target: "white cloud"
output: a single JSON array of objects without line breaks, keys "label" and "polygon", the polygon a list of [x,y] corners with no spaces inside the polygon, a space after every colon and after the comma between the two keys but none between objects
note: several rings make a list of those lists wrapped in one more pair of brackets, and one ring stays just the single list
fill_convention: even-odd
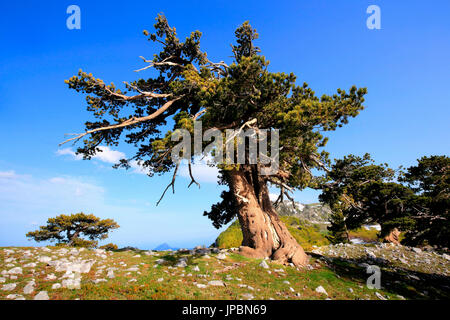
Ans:
[{"label": "white cloud", "polygon": [[31,208],[43,207],[52,208],[64,207],[68,202],[73,205],[82,207],[98,199],[103,199],[104,189],[94,183],[89,181],[85,178],[66,176],[60,176],[44,179],[35,178],[29,175],[21,175],[17,174],[12,171],[7,171],[8,175],[4,172],[0,172],[0,202],[5,205],[18,206],[28,206]]},{"label": "white cloud", "polygon": [[[197,182],[214,183],[218,183],[218,176],[219,172],[216,166],[209,166],[208,163],[211,159],[210,157],[206,157],[202,159],[198,157],[196,157],[193,162],[191,166],[192,175]],[[190,179],[189,170],[187,162],[183,161],[181,165],[179,170],[180,176]]]},{"label": "white cloud", "polygon": [[[213,158],[209,157],[204,157],[202,160],[200,157],[196,157],[192,164],[192,173],[197,182],[214,183],[218,183],[218,170],[216,166],[212,167],[207,164]],[[102,162],[114,164],[118,163],[120,159],[126,159],[126,154],[120,151],[112,150],[106,146],[101,146],[98,148],[103,150],[91,158]],[[143,167],[135,160],[129,162],[132,169],[130,172],[138,174],[148,174],[149,169]],[[82,160],[82,156],[78,155],[70,148],[56,150],[57,155],[66,155],[70,156],[75,160]],[[190,179],[187,162],[183,161],[178,171],[180,176]]]},{"label": "white cloud", "polygon": [[68,155],[72,156],[75,160],[82,160],[82,156],[80,155],[76,155],[76,153],[70,148],[63,148],[65,149],[61,149],[57,150],[56,154],[59,155]]},{"label": "white cloud", "polygon": [[[120,158],[121,159],[127,158],[126,157],[125,153],[119,151],[113,150],[106,146],[99,146],[101,147],[97,147],[102,151],[96,153],[92,158],[92,159],[96,159],[103,162],[110,163],[114,164],[119,162]],[[71,148],[63,148],[65,149],[61,149],[57,150],[56,154],[59,155],[70,155],[73,159],[78,160],[82,160],[82,156],[81,155],[77,155]]]},{"label": "white cloud", "polygon": [[279,195],[280,194],[270,193],[269,192],[269,197],[272,202],[276,201],[278,199]]},{"label": "white cloud", "polygon": [[93,155],[93,159],[97,159],[104,162],[113,164],[118,163],[120,159],[125,159],[126,157],[125,153],[119,151],[111,150],[109,147],[105,146],[100,146],[99,148],[102,152],[98,152],[94,157]]},{"label": "white cloud", "polygon": [[9,171],[0,171],[0,179],[12,179],[17,177],[17,174],[16,176],[15,171],[11,170]]}]

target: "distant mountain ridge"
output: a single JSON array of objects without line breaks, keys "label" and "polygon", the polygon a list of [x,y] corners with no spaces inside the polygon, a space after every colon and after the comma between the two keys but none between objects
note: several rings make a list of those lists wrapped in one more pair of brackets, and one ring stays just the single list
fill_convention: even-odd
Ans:
[{"label": "distant mountain ridge", "polygon": [[161,251],[174,250],[174,251],[179,249],[180,248],[175,248],[170,246],[170,245],[166,243],[162,243],[164,244],[161,244],[154,248],[153,250],[157,251]]}]

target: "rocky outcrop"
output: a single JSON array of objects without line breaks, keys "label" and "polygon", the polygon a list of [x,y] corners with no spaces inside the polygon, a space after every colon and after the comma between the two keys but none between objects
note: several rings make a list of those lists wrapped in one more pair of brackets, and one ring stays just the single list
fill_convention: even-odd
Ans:
[{"label": "rocky outcrop", "polygon": [[319,203],[309,204],[302,204],[297,202],[287,201],[282,201],[276,208],[277,213],[282,216],[292,216],[306,222],[318,224],[329,224],[329,218],[331,214],[331,210],[328,205],[324,205]]}]

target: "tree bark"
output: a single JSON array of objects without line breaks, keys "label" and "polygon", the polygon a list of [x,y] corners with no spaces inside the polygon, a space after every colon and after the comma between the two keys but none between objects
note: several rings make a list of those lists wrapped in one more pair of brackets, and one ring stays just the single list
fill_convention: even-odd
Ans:
[{"label": "tree bark", "polygon": [[395,228],[391,230],[388,235],[383,238],[384,242],[392,243],[398,245],[400,245],[399,237],[400,235],[400,231],[396,228]]},{"label": "tree bark", "polygon": [[259,175],[254,167],[253,170],[234,170],[228,173],[229,175],[230,187],[234,195],[239,206],[239,212],[238,217],[241,227],[243,235],[243,241],[240,249],[240,253],[245,256],[253,258],[264,258],[268,257],[276,261],[284,264],[291,263],[298,267],[303,267],[307,265],[309,259],[302,248],[292,236],[285,225],[279,218],[271,203],[267,186],[265,180]]}]

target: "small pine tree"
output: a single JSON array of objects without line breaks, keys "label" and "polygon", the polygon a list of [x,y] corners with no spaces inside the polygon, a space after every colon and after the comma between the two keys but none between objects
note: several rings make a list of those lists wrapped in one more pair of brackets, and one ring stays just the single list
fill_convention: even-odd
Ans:
[{"label": "small pine tree", "polygon": [[[62,214],[54,218],[49,218],[46,226],[40,226],[39,230],[31,231],[26,234],[27,237],[38,242],[43,241],[56,241],[60,244],[66,244],[70,246],[95,247],[97,243],[96,239],[107,239],[109,231],[119,228],[119,226],[113,219],[101,219],[91,214],[78,213],[76,214],[66,215]],[[86,236],[89,240],[81,238],[81,236]]]}]

